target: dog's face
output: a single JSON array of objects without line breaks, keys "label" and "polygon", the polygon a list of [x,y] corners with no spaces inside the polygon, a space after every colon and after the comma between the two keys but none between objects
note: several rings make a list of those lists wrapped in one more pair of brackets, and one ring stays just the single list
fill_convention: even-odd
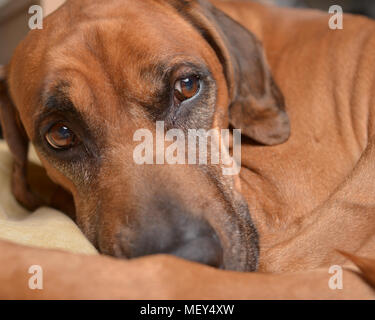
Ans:
[{"label": "dog's face", "polygon": [[170,253],[188,259],[231,270],[256,270],[258,251],[257,236],[245,202],[240,194],[237,178],[223,175],[219,165],[139,165],[133,160],[134,150],[139,143],[133,140],[137,129],[144,128],[155,134],[156,121],[164,121],[166,130],[173,128],[184,130],[195,129],[228,128],[230,123],[252,139],[264,144],[274,144],[284,142],[289,134],[289,126],[281,95],[270,74],[260,45],[252,34],[206,2],[176,0],[154,1],[150,0],[134,1],[109,1],[70,1],[44,21],[44,29],[32,31],[17,49],[7,72],[7,90],[3,82],[2,103],[2,119],[5,135],[15,158],[13,189],[17,198],[27,206],[33,207],[37,202],[27,188],[24,176],[27,145],[25,137],[33,142],[49,177],[74,195],[77,222],[87,236],[103,253],[128,258],[157,253]]}]

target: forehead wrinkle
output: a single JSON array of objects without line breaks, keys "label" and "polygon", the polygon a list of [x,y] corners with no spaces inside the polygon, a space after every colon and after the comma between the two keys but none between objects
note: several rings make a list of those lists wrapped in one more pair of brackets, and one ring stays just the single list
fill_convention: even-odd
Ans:
[{"label": "forehead wrinkle", "polygon": [[52,111],[62,109],[70,103],[69,94],[66,92],[69,90],[70,84],[67,80],[58,80],[57,82],[51,85],[50,83],[46,84],[44,88],[42,89],[41,100],[42,111]]},{"label": "forehead wrinkle", "polygon": [[41,108],[35,115],[36,120],[34,124],[38,127],[43,120],[50,115],[56,113],[68,114],[77,116],[82,117],[82,114],[76,108],[72,102],[68,94],[66,93],[67,83],[63,82],[59,82],[58,84],[53,87],[53,88],[42,94],[42,101]]},{"label": "forehead wrinkle", "polygon": [[[95,26],[85,33],[85,34],[82,42],[89,57],[91,68],[87,66],[85,69],[90,69],[90,74],[96,74],[96,77],[89,76],[96,82],[100,81],[104,87],[113,91],[111,95],[117,99],[117,103],[124,103],[124,100],[133,96],[144,97],[149,92],[142,92],[146,83],[143,82],[146,72],[142,72],[142,65],[146,64],[150,59],[147,50],[142,49],[138,51],[133,46],[131,54],[127,54],[128,49],[126,43],[108,46],[107,44],[119,42],[116,35],[108,35],[106,31],[101,27]],[[149,81],[148,86],[156,84],[155,77]],[[138,63],[133,63],[135,59]]]},{"label": "forehead wrinkle", "polygon": [[[41,91],[41,96],[53,93],[57,95],[60,90],[55,91],[58,86],[65,96],[60,95],[62,101],[68,97],[75,107],[79,110],[81,114],[86,114],[89,120],[97,120],[98,123],[115,119],[116,115],[113,114],[113,109],[107,107],[110,105],[118,105],[118,96],[114,93],[111,85],[104,79],[101,72],[101,68],[95,67],[94,61],[89,59],[87,55],[79,62],[78,57],[73,57],[74,51],[70,57],[64,53],[60,56],[65,56],[66,60],[60,59],[55,63],[51,60],[53,67],[47,76]],[[45,105],[46,98],[42,101],[41,105]]]},{"label": "forehead wrinkle", "polygon": [[[68,42],[61,47],[60,56],[60,66],[66,66],[73,63],[75,68],[79,68],[81,74],[89,78],[89,82],[96,106],[112,104],[118,106],[120,111],[143,102],[149,104],[154,102],[155,98],[163,89],[166,82],[164,77],[171,68],[170,62],[176,60],[173,56],[183,55],[188,56],[190,52],[196,52],[194,48],[187,47],[185,42],[178,33],[179,29],[168,37],[167,28],[162,27],[170,24],[170,17],[160,10],[157,21],[146,15],[128,15],[128,7],[120,10],[127,14],[121,19],[116,15],[108,19],[103,19],[96,17],[76,26]],[[188,30],[193,31],[189,23],[180,18],[174,22],[179,26],[186,25]],[[105,115],[110,119],[116,120],[116,113],[114,108],[105,108],[112,110],[112,114]],[[141,29],[135,22],[144,20]],[[170,9],[171,15],[178,17],[174,9]],[[50,58],[55,62],[56,54],[51,54]],[[133,9],[132,13],[140,13]]]},{"label": "forehead wrinkle", "polygon": [[[42,92],[41,105],[41,109],[36,114],[36,118],[40,120],[49,115],[55,113],[65,114],[65,113],[80,119],[83,120],[87,119],[91,120],[92,118],[91,113],[87,118],[85,110],[77,108],[77,107],[72,96],[72,83],[67,80],[58,80],[49,88],[45,88]],[[103,122],[102,120],[99,121]]]},{"label": "forehead wrinkle", "polygon": [[[195,31],[187,22],[178,15],[173,8],[157,1],[148,1],[149,6],[152,2],[153,7],[158,8],[155,12],[157,19],[153,16],[139,14],[139,9],[144,7],[146,3],[136,1],[131,5],[125,2],[120,6],[117,1],[112,3],[117,9],[112,12],[109,4],[103,6],[104,10],[110,10],[104,14],[101,9],[97,12],[86,13],[90,18],[82,23],[76,24],[75,29],[71,35],[71,38],[77,38],[84,41],[72,41],[70,45],[66,46],[69,51],[72,46],[74,50],[68,54],[73,54],[78,51],[82,54],[78,47],[83,43],[90,55],[95,57],[96,63],[101,63],[101,69],[105,72],[106,78],[110,79],[112,85],[119,94],[123,85],[125,78],[133,80],[139,75],[139,70],[137,70],[137,65],[142,65],[142,61],[148,63],[166,55],[171,52],[182,52],[186,51],[186,43],[178,31],[170,31],[170,21],[172,16],[175,24],[176,24],[186,32],[190,34]],[[120,79],[112,79],[110,78],[116,76]],[[126,72],[117,72],[122,69]],[[165,12],[167,8],[168,16]],[[110,18],[105,18],[110,14]]]}]

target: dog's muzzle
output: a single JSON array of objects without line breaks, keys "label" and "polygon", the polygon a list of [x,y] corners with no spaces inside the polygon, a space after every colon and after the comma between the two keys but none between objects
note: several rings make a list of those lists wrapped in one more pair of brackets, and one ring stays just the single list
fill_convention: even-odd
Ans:
[{"label": "dog's muzzle", "polygon": [[212,227],[202,218],[186,213],[177,206],[169,204],[162,207],[157,207],[146,214],[142,214],[143,219],[139,220],[131,229],[137,230],[134,237],[129,238],[129,230],[124,229],[120,238],[121,254],[128,258],[134,258],[154,254],[171,254],[181,258],[219,268],[222,267],[223,259],[223,251],[218,236]]}]

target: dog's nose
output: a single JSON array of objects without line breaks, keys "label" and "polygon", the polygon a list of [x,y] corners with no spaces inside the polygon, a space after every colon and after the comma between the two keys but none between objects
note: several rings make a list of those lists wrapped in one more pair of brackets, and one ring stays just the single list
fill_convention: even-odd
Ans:
[{"label": "dog's nose", "polygon": [[188,242],[178,247],[169,253],[174,255],[188,260],[197,262],[201,263],[215,267],[220,267],[222,263],[222,249],[216,235],[211,235],[209,236],[205,236],[199,237]]},{"label": "dog's nose", "polygon": [[149,216],[149,221],[145,224],[140,224],[136,237],[131,240],[131,244],[122,243],[122,248],[127,248],[127,256],[131,258],[154,254],[171,254],[181,258],[219,268],[222,264],[222,249],[219,238],[213,229],[205,220],[193,217],[186,214],[171,213],[167,214]]},{"label": "dog's nose", "polygon": [[167,239],[162,235],[157,238],[144,238],[141,240],[141,244],[136,245],[135,249],[131,253],[131,257],[138,257],[153,254],[171,254],[181,258],[219,268],[222,263],[222,249],[219,240],[215,234],[200,235],[189,239],[184,239],[184,236],[178,235],[177,232],[173,238]]}]

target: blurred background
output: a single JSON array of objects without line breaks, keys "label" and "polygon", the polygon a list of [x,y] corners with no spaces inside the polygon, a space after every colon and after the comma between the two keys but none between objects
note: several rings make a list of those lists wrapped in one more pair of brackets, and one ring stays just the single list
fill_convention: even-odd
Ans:
[{"label": "blurred background", "polygon": [[[0,0],[0,65],[5,65],[9,60],[13,51],[17,45],[28,32],[28,20],[30,16],[28,12],[29,7],[36,4],[42,6],[44,16],[48,15],[59,7],[66,0]],[[256,1],[280,6],[284,6],[306,8],[316,8],[328,12],[328,8],[332,5],[340,5],[345,12],[355,13],[365,15],[375,19],[375,0],[256,0]],[[0,138],[1,136],[1,127],[0,129]]]},{"label": "blurred background", "polygon": [[65,1],[63,0],[0,0],[0,64],[6,64],[9,60],[13,51],[22,38],[26,35],[29,30],[28,25],[28,21],[31,15],[28,14],[29,7],[33,5],[41,5],[45,16],[46,15],[53,11]]},{"label": "blurred background", "polygon": [[[44,17],[60,6],[66,0],[0,0],[0,64],[5,64],[9,60],[14,49],[19,42],[28,32],[28,20],[30,16],[28,12],[29,7],[36,4],[43,6]],[[329,7],[334,4],[341,5],[344,11],[347,12],[362,14],[375,18],[375,0],[255,0],[255,1],[282,6],[314,8],[318,8],[327,12]],[[101,0],[104,2],[107,0]]]},{"label": "blurred background", "polygon": [[375,0],[256,0],[259,2],[267,3],[282,6],[296,7],[315,8],[323,10],[328,12],[329,7],[332,5],[339,5],[343,8],[344,12],[348,12],[353,13],[365,15],[372,18],[375,18]]}]

